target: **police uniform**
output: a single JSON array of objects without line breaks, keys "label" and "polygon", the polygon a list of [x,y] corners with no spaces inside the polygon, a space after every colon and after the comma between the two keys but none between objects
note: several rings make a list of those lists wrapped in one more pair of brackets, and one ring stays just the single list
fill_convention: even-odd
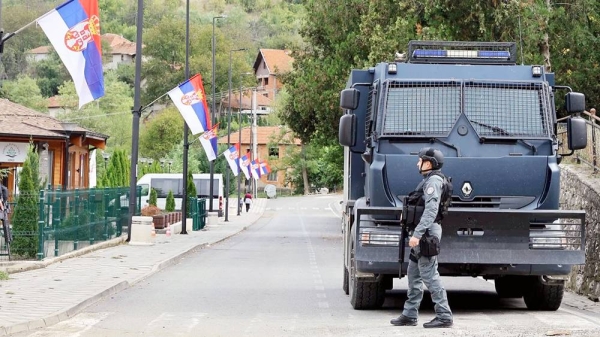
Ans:
[{"label": "police uniform", "polygon": [[[440,281],[440,276],[437,269],[438,267],[437,256],[429,257],[421,256],[418,245],[412,249],[407,274],[409,287],[407,294],[407,299],[404,304],[403,316],[414,319],[418,319],[418,311],[423,295],[423,283],[426,285],[431,294],[432,299],[435,304],[434,308],[437,318],[444,321],[452,321],[452,313],[449,306],[446,292]],[[442,233],[442,228],[440,224],[435,222],[438,215],[438,211],[444,182],[442,178],[434,172],[429,172],[416,188],[416,191],[422,192],[425,204],[424,212],[416,228],[412,231],[411,236],[420,239],[428,229],[430,235],[436,236],[441,241]]]}]

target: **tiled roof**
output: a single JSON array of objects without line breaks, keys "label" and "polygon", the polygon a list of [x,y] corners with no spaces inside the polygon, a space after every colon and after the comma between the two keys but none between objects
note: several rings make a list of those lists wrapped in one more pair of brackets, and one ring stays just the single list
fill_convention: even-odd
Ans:
[{"label": "tiled roof", "polygon": [[27,53],[30,54],[49,54],[51,49],[51,46],[42,46],[38,47],[28,51]]},{"label": "tiled roof", "polygon": [[60,103],[60,96],[56,95],[55,96],[49,97],[48,100],[48,108],[63,108],[64,106],[64,105]]},{"label": "tiled roof", "polygon": [[[249,91],[244,92],[242,96],[242,109],[252,109],[252,90],[247,90]],[[273,100],[257,92],[256,97],[256,106],[271,106]],[[238,110],[240,107],[240,103],[239,92],[235,93],[232,93],[231,108]],[[222,100],[222,105],[227,108],[229,99],[228,95],[225,95]]]},{"label": "tiled roof", "polygon": [[[136,55],[136,43],[132,42],[117,34],[107,33],[102,35],[102,39],[107,42],[108,42],[111,48],[111,53],[119,55]],[[29,54],[49,54],[51,50],[51,46],[41,46],[26,52]]]},{"label": "tiled roof", "polygon": [[286,50],[270,49],[260,49],[257,57],[254,64],[254,68],[255,74],[260,64],[261,60],[264,59],[270,74],[281,74],[290,71],[292,68],[293,59],[290,55],[290,52]]},{"label": "tiled roof", "polygon": [[136,43],[132,42],[117,34],[107,33],[102,35],[102,39],[109,43],[113,54],[134,55],[136,54]]},{"label": "tiled roof", "polygon": [[[6,99],[0,99],[0,125],[3,125],[0,129],[0,136],[21,136],[28,137],[33,136],[55,138],[65,138],[64,130],[60,123],[61,121],[46,114],[41,113],[10,101]],[[106,140],[109,136],[90,131],[81,127],[77,127],[72,131],[78,133],[83,133],[87,135]]]},{"label": "tiled roof", "polygon": [[[288,132],[284,135],[279,144],[293,144],[300,145],[301,143],[299,139],[292,139],[292,134],[290,130],[283,126],[264,126],[260,127],[257,127],[257,145],[266,145],[274,139],[278,139],[282,131],[286,131]],[[243,127],[242,130],[241,144],[251,144],[251,127]],[[239,138],[239,132],[232,132],[231,137],[231,144],[237,143]],[[223,136],[218,139],[218,144],[227,144],[227,136]]]}]

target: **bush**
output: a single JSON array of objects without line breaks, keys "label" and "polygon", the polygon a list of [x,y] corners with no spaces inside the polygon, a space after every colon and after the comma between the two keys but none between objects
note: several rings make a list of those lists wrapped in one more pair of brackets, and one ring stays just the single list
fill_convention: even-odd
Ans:
[{"label": "bush", "polygon": [[141,209],[141,215],[144,216],[151,216],[158,215],[162,213],[162,210],[156,206],[150,205],[148,206],[146,206]]},{"label": "bush", "polygon": [[153,187],[150,192],[149,205],[153,206],[157,206],[157,192]]},{"label": "bush", "polygon": [[192,197],[197,198],[197,193],[195,185],[193,181],[193,176],[191,172],[188,172],[187,185],[187,191],[188,201],[186,213],[187,213],[185,217],[190,218],[192,213],[192,203],[189,198]]},{"label": "bush", "polygon": [[[20,176],[19,187],[19,193],[13,216],[13,229],[15,233],[14,240],[11,245],[11,253],[15,255],[27,258],[36,258],[38,247],[38,234],[37,236],[39,211],[38,205],[39,199],[38,182],[34,180],[39,169],[36,165],[37,161],[37,153],[33,152],[33,147],[30,147],[27,158],[23,164],[23,168]],[[30,233],[32,234],[19,235],[17,233]]]},{"label": "bush", "polygon": [[175,203],[174,196],[171,190],[169,193],[166,200],[166,209],[164,209],[168,212],[172,212],[175,211]]}]

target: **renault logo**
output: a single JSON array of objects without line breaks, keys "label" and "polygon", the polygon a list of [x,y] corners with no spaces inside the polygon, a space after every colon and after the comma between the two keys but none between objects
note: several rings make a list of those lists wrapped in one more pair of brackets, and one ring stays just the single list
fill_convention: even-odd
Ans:
[{"label": "renault logo", "polygon": [[469,197],[471,194],[473,190],[473,189],[470,182],[466,181],[468,182],[464,182],[461,189],[462,192],[465,197]]}]

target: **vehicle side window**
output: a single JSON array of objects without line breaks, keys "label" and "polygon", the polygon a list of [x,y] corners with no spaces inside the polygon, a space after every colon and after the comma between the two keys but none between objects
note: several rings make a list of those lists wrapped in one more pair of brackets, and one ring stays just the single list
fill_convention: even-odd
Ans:
[{"label": "vehicle side window", "polygon": [[149,194],[149,185],[147,184],[143,184],[139,186],[141,186],[141,193],[140,191],[141,196],[148,196]]}]

